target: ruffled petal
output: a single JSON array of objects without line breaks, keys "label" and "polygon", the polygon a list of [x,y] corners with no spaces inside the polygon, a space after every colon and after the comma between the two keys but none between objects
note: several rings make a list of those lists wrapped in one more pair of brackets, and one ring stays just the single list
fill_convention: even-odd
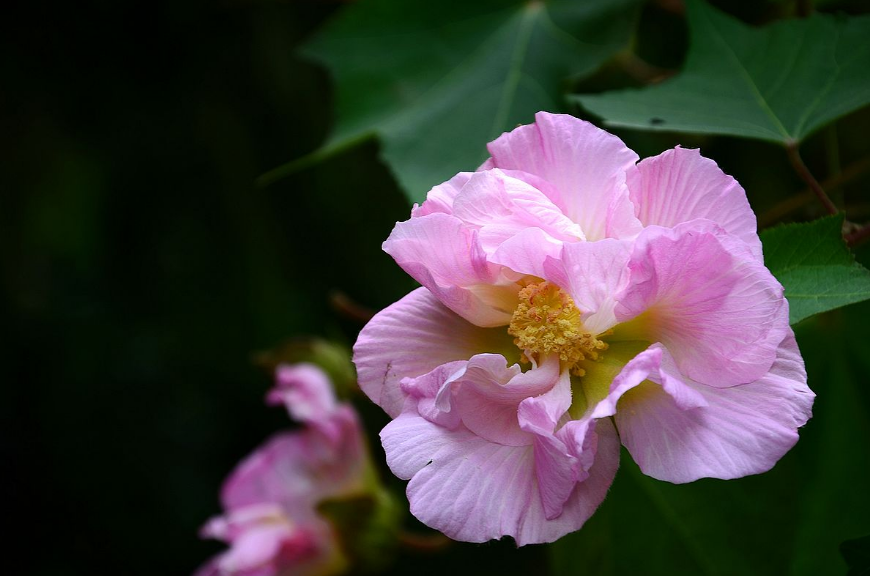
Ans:
[{"label": "ruffled petal", "polygon": [[[464,222],[478,229],[480,242],[485,252],[490,255],[500,244],[524,230],[533,227],[543,230],[551,237],[560,241],[575,241],[585,239],[579,226],[568,218],[543,192],[523,180],[512,177],[499,169],[475,173],[456,197],[453,204],[453,214]],[[540,180],[539,185],[550,187],[546,182]]]},{"label": "ruffled petal", "polygon": [[[458,388],[455,404],[461,416],[463,424],[473,433],[490,441],[506,445],[517,446],[530,445],[534,437],[521,428],[518,419],[518,408],[525,399],[551,391],[560,379],[559,360],[556,356],[547,359],[542,364],[523,373],[517,364],[509,367],[501,355],[486,354],[476,356],[469,361],[464,375],[458,378],[453,385]],[[567,390],[567,403],[570,404],[570,391]],[[567,411],[567,404],[561,412]]]},{"label": "ruffled petal", "polygon": [[235,539],[230,549],[221,556],[218,565],[221,571],[226,574],[247,574],[259,569],[272,568],[271,564],[275,562],[285,542],[292,539],[294,535],[290,527],[284,523],[279,525],[263,525],[252,527],[241,534]]},{"label": "ruffled petal", "polygon": [[464,428],[449,430],[432,423],[412,412],[406,412],[387,425],[381,433],[389,467],[399,478],[410,479],[407,490],[412,514],[426,524],[457,540],[479,543],[505,536],[513,536],[519,545],[554,541],[569,532],[579,529],[599,505],[612,481],[618,459],[618,444],[614,434],[605,441],[609,457],[603,457],[593,466],[588,480],[576,486],[558,518],[547,521],[538,491],[532,446],[505,446],[487,441]]},{"label": "ruffled petal", "polygon": [[549,520],[545,519],[543,506],[536,506],[529,509],[516,537],[518,545],[554,541],[566,534],[578,530],[592,515],[601,503],[614,479],[619,464],[619,437],[608,418],[594,422],[594,432],[584,436],[595,443],[587,442],[584,453],[588,459],[595,459],[588,471],[588,475],[584,481],[578,483],[562,508],[562,513],[556,518]]},{"label": "ruffled petal", "polygon": [[756,217],[749,204],[745,192],[736,180],[723,172],[714,161],[701,156],[699,150],[676,147],[657,156],[645,159],[627,171],[627,182],[631,199],[636,206],[638,219],[646,226],[653,225],[669,227],[698,218],[710,220],[721,226],[724,230],[746,242],[757,259],[762,262],[762,246],[756,231]]},{"label": "ruffled petal", "polygon": [[499,286],[499,267],[488,262],[478,239],[478,232],[454,217],[443,213],[434,213],[424,216],[397,223],[383,247],[405,271],[433,293],[446,306],[476,325],[485,326],[496,326],[508,324],[516,302],[516,287],[510,282],[503,282]]},{"label": "ruffled petal", "polygon": [[612,416],[617,413],[617,406],[622,397],[631,390],[643,384],[646,379],[651,378],[660,384],[665,394],[669,395],[674,404],[682,410],[687,410],[708,405],[703,395],[686,385],[681,379],[671,374],[660,373],[663,356],[667,354],[662,344],[655,344],[641,352],[625,364],[623,368],[613,379],[606,396],[590,407],[584,418],[598,419]]},{"label": "ruffled petal", "polygon": [[354,347],[354,358],[360,386],[372,401],[379,405],[391,416],[395,417],[401,412],[406,396],[400,385],[403,378],[413,378],[423,375],[448,362],[468,359],[477,353],[490,352],[516,353],[516,347],[504,328],[480,328],[471,324],[444,306],[426,288],[419,288],[377,314],[362,330]]},{"label": "ruffled petal", "polygon": [[631,245],[629,241],[606,239],[596,242],[564,244],[560,257],[544,263],[544,277],[568,291],[582,315],[582,320],[586,329],[595,334],[599,334],[613,327],[617,322],[614,311],[616,304],[616,296],[628,281],[628,264],[631,252]]},{"label": "ruffled petal", "polygon": [[268,392],[266,400],[269,405],[284,405],[292,418],[301,423],[319,428],[321,432],[337,443],[340,439],[342,425],[332,417],[338,405],[329,379],[326,373],[316,365],[308,363],[300,363],[292,365],[280,365],[276,370],[276,385]]},{"label": "ruffled petal", "polygon": [[793,336],[790,332],[779,347],[776,360],[769,373],[752,383],[726,388],[713,388],[693,381],[681,375],[672,357],[664,349],[658,370],[650,370],[649,379],[659,383],[669,380],[680,382],[682,386],[703,397],[706,405],[687,409],[681,406],[662,387],[647,382],[625,394],[619,402],[616,420],[622,441],[644,473],[658,479],[678,483],[690,482],[703,477],[730,479],[768,471],[798,440],[797,430],[810,419],[814,395],[807,385],[803,363]]},{"label": "ruffled petal", "polygon": [[403,391],[416,401],[416,410],[421,416],[434,423],[454,430],[461,422],[459,411],[453,409],[450,386],[459,377],[464,374],[468,361],[454,361],[439,366],[427,374],[414,378],[406,378],[401,381],[401,387]]},{"label": "ruffled petal", "polygon": [[775,358],[777,349],[788,329],[787,310],[782,287],[764,266],[753,257],[745,243],[724,233],[713,222],[696,220],[670,229],[655,226],[646,228],[636,241],[629,264],[630,278],[628,285],[617,295],[616,318],[622,322],[638,318],[633,324],[646,340],[664,343],[675,359],[682,373],[697,381],[713,386],[724,387],[751,382],[767,373]]},{"label": "ruffled petal", "polygon": [[553,200],[571,220],[579,224],[588,241],[608,237],[629,237],[638,233],[642,226],[635,216],[634,211],[625,182],[625,173],[638,159],[637,155],[625,146],[621,140],[589,123],[568,115],[538,112],[535,124],[523,126],[503,135],[488,145],[493,167],[528,172],[546,180],[559,191],[559,198]]},{"label": "ruffled petal", "polygon": [[333,415],[341,427],[342,433],[338,444],[326,437],[315,428],[276,434],[241,462],[234,470],[223,485],[221,498],[224,509],[229,510],[264,504],[278,504],[296,521],[303,521],[314,516],[314,507],[320,499],[353,492],[362,486],[363,456],[364,450],[359,422],[354,411],[349,406],[340,406]]},{"label": "ruffled petal", "polygon": [[432,188],[428,193],[425,201],[419,206],[415,206],[412,212],[412,217],[419,217],[434,213],[439,213],[451,214],[452,210],[453,202],[456,196],[471,177],[473,173],[469,172],[460,172],[449,180]]},{"label": "ruffled petal", "polygon": [[548,392],[540,396],[528,398],[519,405],[518,414],[519,424],[522,430],[533,435],[535,470],[541,500],[547,520],[553,520],[561,514],[565,503],[571,494],[580,477],[579,460],[573,454],[562,438],[555,435],[557,424],[571,405],[570,373],[566,370],[560,376],[557,384]]},{"label": "ruffled petal", "polygon": [[545,266],[547,259],[558,260],[561,256],[563,243],[554,239],[539,228],[532,227],[524,230],[502,243],[489,258],[491,262],[501,265],[519,274],[536,276],[542,278],[547,278],[547,272]]}]

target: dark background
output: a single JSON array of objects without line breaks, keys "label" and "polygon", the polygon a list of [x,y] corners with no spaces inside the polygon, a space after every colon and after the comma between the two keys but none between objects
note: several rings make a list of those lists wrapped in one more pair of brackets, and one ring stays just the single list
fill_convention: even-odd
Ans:
[{"label": "dark background", "polygon": [[[360,325],[334,311],[328,295],[336,290],[375,310],[401,297],[414,285],[379,248],[395,221],[407,218],[409,206],[370,143],[262,189],[253,184],[258,174],[317,148],[331,129],[331,88],[326,70],[294,57],[294,51],[340,4],[311,1],[286,2],[229,0],[222,2],[31,2],[0,18],[0,257],[2,261],[2,388],[0,392],[0,492],[7,503],[0,517],[8,528],[1,574],[68,575],[185,575],[222,546],[196,538],[197,527],[218,510],[217,488],[235,463],[274,431],[286,426],[286,415],[261,403],[270,378],[251,358],[293,336],[316,334],[350,346]],[[858,431],[868,431],[868,306],[857,305],[802,324],[797,328],[810,370],[810,385],[819,395],[815,415],[862,419]],[[746,187],[753,207],[761,215],[804,188],[777,146],[734,139],[619,133],[643,158],[677,144],[700,147]],[[822,494],[840,494],[839,501],[819,500],[816,507],[840,506],[852,537],[870,533],[864,490],[867,441],[813,423],[804,430],[799,447],[772,474],[804,465],[833,466],[829,475],[814,476]],[[545,559],[542,546],[515,550],[509,541],[479,546],[459,545],[443,556],[421,558],[405,553],[395,572],[441,573],[474,559],[474,573],[538,573]],[[649,5],[641,13],[637,51],[659,67],[677,68],[686,49],[685,22],[659,5]],[[863,110],[837,123],[840,160],[846,166],[869,155],[870,112]],[[836,189],[854,220],[870,219],[866,175]],[[754,23],[766,22],[779,8],[776,2],[730,3],[728,11]],[[802,148],[807,162],[824,178],[826,171],[826,133],[819,133]],[[586,91],[631,84],[621,71],[606,67],[582,85]],[[808,203],[773,220],[802,220],[822,214]],[[385,420],[377,410],[361,404],[373,439]],[[825,8],[855,10],[859,3],[829,3]],[[809,455],[831,450],[828,465]]]}]

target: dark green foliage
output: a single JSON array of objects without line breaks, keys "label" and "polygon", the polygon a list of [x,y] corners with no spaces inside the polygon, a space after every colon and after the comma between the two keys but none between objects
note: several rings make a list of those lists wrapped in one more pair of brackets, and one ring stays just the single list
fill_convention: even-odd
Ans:
[{"label": "dark green foliage", "polygon": [[831,15],[815,14],[804,20],[783,20],[761,28],[752,28],[710,7],[702,0],[688,0],[687,5],[690,47],[684,68],[676,77],[655,86],[573,97],[575,101],[604,120],[606,125],[643,129],[731,135],[783,143],[798,142],[827,123],[870,103],[870,41],[870,17],[840,18]]},{"label": "dark green foliage", "polygon": [[591,72],[616,51],[628,45],[638,0],[551,1],[417,2],[410,11],[406,3],[389,0],[363,0],[344,10],[306,47],[304,53],[326,64],[336,85],[336,128],[325,148],[342,148],[367,133],[379,136],[382,155],[412,202],[421,202],[430,188],[460,171],[472,171],[488,157],[484,144],[520,123],[530,123],[538,110],[560,111],[566,78]]},{"label": "dark green foliage", "polygon": [[870,298],[870,272],[855,261],[842,236],[843,216],[833,216],[808,223],[784,225],[764,231],[761,235],[764,247],[765,264],[783,285],[789,304],[790,320],[793,325],[809,316]]}]

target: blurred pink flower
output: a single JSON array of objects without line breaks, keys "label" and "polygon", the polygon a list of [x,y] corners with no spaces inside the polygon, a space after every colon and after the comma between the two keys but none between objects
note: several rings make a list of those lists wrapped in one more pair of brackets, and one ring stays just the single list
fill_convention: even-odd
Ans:
[{"label": "blurred pink flower", "polygon": [[355,494],[365,489],[365,453],[360,426],[353,408],[336,402],[327,374],[313,364],[280,365],[276,371],[276,385],[267,396],[268,404],[284,404],[294,419],[305,426],[301,429],[277,434],[239,464],[226,481],[221,492],[224,514],[209,521],[202,529],[201,536],[222,540],[230,545],[229,549],[215,557],[197,572],[197,576],[246,576],[325,575],[342,573],[348,564],[338,545],[333,527],[317,513],[317,505],[323,500]]},{"label": "blurred pink flower", "polygon": [[765,267],[755,219],[740,184],[695,150],[677,148],[642,161],[616,137],[572,116],[538,113],[535,124],[520,127],[489,144],[490,158],[475,173],[462,173],[432,189],[423,205],[414,207],[411,219],[397,224],[383,248],[422,286],[375,316],[360,334],[353,353],[362,389],[394,419],[381,433],[390,468],[405,480],[413,515],[454,539],[478,542],[509,535],[520,545],[552,541],[581,527],[602,501],[616,473],[620,440],[646,475],[672,482],[689,482],[702,477],[733,478],[767,471],[798,441],[797,429],[810,418],[813,399],[792,330],[782,288]]}]

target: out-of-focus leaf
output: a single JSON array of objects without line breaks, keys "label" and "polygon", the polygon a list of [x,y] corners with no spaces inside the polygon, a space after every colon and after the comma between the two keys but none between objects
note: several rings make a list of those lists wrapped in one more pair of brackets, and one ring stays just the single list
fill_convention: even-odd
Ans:
[{"label": "out-of-focus leaf", "polygon": [[870,575],[870,535],[864,537],[845,541],[841,544],[840,548],[842,555],[849,567],[849,571],[847,576],[866,576]]},{"label": "out-of-focus leaf", "polygon": [[[531,122],[536,111],[561,109],[563,82],[568,77],[589,73],[629,41],[639,0],[555,0],[551,1],[503,0],[424,2],[403,3],[390,0],[363,0],[345,8],[303,51],[328,66],[336,83],[336,129],[324,149],[341,149],[369,134],[380,137],[382,154],[412,201],[421,202],[430,188],[462,170],[474,170],[487,157],[485,143],[518,124]],[[323,150],[314,153],[319,157],[327,156]]]},{"label": "out-of-focus leaf", "polygon": [[798,142],[820,127],[870,102],[870,16],[844,18],[815,13],[807,19],[782,21],[760,28],[752,28],[710,7],[700,0],[689,0],[687,4],[690,33],[690,48],[684,68],[678,76],[661,84],[640,89],[619,90],[596,95],[582,95],[571,98],[603,119],[607,125],[643,129],[732,135],[784,143]]},{"label": "out-of-focus leaf", "polygon": [[624,450],[616,480],[602,507],[580,531],[567,536],[550,546],[554,576],[566,576],[583,573],[600,575],[643,574],[649,576],[680,574],[693,574],[710,576],[783,574],[790,561],[788,543],[793,537],[793,527],[798,518],[793,505],[799,489],[792,479],[801,472],[791,462],[767,474],[733,481],[701,480],[690,484],[676,485],[655,480],[643,474]]},{"label": "out-of-focus leaf", "polygon": [[864,302],[846,310],[818,317],[798,327],[798,340],[806,362],[810,386],[817,394],[812,419],[807,425],[795,450],[802,459],[802,478],[793,480],[802,485],[801,495],[794,503],[799,519],[796,537],[793,546],[791,573],[797,576],[814,576],[820,574],[846,574],[846,565],[839,549],[843,540],[870,532],[870,492],[862,488],[870,474],[870,454],[865,446],[870,434],[870,392],[866,388],[867,375],[870,370],[870,349],[866,335],[870,303]]},{"label": "out-of-focus leaf", "polygon": [[793,324],[809,316],[870,298],[870,272],[855,261],[842,236],[843,216],[832,216],[807,223],[790,224],[763,231],[760,235],[763,243],[766,265],[784,287],[790,308],[790,320]]}]

